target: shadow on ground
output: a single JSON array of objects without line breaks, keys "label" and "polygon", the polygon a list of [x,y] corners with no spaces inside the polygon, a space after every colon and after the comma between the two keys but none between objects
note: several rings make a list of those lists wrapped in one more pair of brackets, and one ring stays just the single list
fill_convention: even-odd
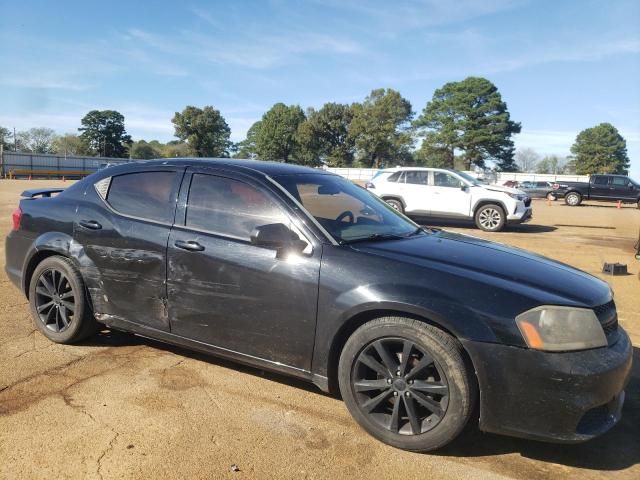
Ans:
[{"label": "shadow on ground", "polygon": [[[473,222],[461,220],[439,219],[416,217],[413,219],[420,225],[427,227],[434,227],[443,228],[452,227],[480,231]],[[509,232],[528,233],[545,233],[557,230],[557,228],[553,226],[539,225],[527,223],[522,224],[511,224],[505,226],[505,231]]]}]

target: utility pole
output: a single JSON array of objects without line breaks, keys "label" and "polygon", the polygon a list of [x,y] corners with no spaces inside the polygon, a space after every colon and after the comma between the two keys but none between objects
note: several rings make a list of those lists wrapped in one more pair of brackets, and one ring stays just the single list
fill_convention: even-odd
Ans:
[{"label": "utility pole", "polygon": [[16,130],[14,125],[13,129],[14,147],[14,152],[17,152],[17,145]]}]

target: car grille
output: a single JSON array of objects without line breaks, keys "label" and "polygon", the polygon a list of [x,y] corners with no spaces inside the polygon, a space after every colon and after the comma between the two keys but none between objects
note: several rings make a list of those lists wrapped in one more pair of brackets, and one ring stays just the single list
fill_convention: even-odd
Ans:
[{"label": "car grille", "polygon": [[607,303],[593,308],[596,315],[603,328],[605,335],[609,336],[611,334],[617,331],[618,327],[618,322],[616,306],[613,300]]},{"label": "car grille", "polygon": [[529,207],[531,205],[531,201],[532,201],[530,197],[527,196],[524,201],[524,203],[525,207]]}]

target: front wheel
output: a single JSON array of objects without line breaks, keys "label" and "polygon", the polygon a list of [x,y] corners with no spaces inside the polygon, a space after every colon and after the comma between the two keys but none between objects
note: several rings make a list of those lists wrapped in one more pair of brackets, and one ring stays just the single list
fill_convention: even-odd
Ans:
[{"label": "front wheel", "polygon": [[400,317],[384,317],[367,323],[356,330],[348,340],[341,354],[339,364],[339,384],[343,400],[355,420],[369,433],[380,441],[399,448],[414,451],[428,451],[440,448],[452,441],[460,434],[471,417],[477,394],[474,375],[463,359],[461,345],[452,337],[435,327],[416,320]]},{"label": "front wheel", "polygon": [[569,192],[565,197],[565,203],[570,206],[579,206],[582,201],[582,197],[579,193],[575,192]]},{"label": "front wheel", "polygon": [[475,222],[477,227],[484,231],[491,232],[499,231],[503,229],[506,220],[504,210],[499,205],[491,204],[480,207],[475,214]]}]

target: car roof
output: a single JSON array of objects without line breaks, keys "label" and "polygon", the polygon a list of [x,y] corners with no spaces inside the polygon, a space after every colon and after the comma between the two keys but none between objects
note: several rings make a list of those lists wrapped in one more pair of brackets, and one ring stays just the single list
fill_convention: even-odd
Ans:
[{"label": "car roof", "polygon": [[323,170],[299,165],[280,162],[242,159],[220,158],[163,158],[165,159],[144,160],[128,163],[123,165],[134,167],[142,164],[146,166],[193,166],[197,167],[216,166],[230,167],[240,171],[260,173],[268,176],[298,174],[323,174],[332,175],[332,173]]}]

